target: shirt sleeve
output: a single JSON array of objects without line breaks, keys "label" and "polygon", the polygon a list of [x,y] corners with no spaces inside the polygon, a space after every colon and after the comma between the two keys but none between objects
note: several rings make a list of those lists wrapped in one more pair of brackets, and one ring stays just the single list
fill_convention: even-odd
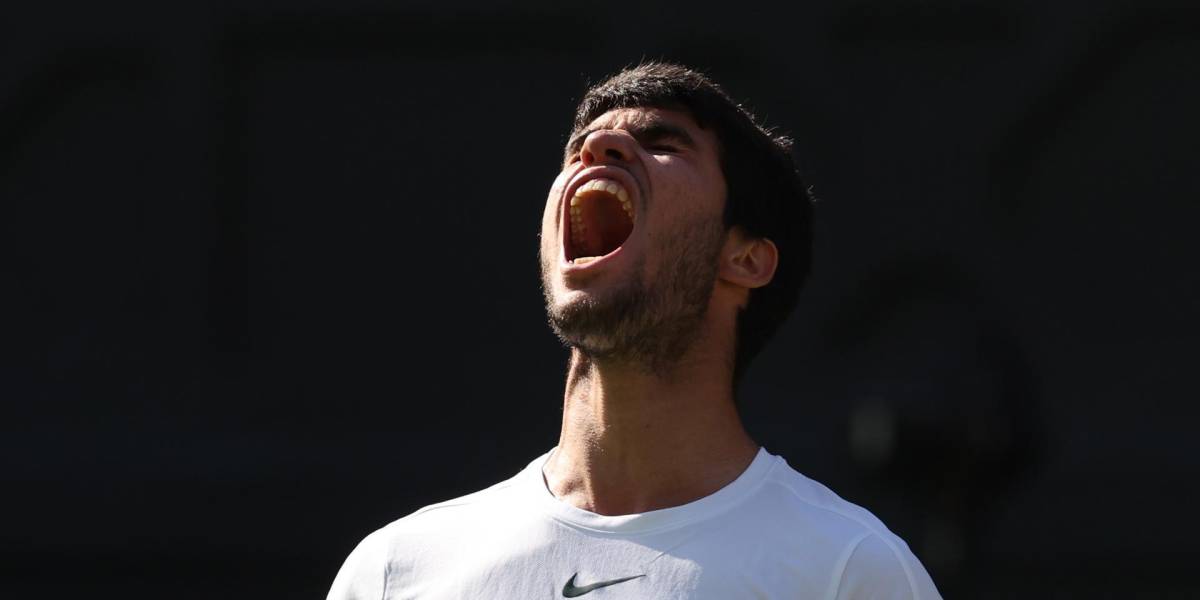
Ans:
[{"label": "shirt sleeve", "polygon": [[862,537],[847,559],[835,597],[838,600],[941,600],[941,597],[925,569],[902,541],[894,537],[890,544],[877,534],[872,533]]},{"label": "shirt sleeve", "polygon": [[327,596],[327,600],[382,600],[387,572],[388,555],[387,544],[383,528],[363,539],[347,558],[336,576]]}]

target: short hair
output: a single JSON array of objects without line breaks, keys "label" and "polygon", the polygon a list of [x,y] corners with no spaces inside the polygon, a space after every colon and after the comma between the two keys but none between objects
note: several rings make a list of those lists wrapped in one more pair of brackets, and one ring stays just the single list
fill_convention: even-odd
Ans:
[{"label": "short hair", "polygon": [[726,230],[738,225],[750,236],[772,240],[780,257],[773,279],[763,287],[752,290],[748,303],[738,316],[734,363],[734,380],[739,382],[749,363],[760,353],[794,308],[811,263],[813,195],[801,175],[792,151],[792,140],[763,126],[747,109],[732,100],[720,86],[701,73],[676,64],[651,62],[623,70],[586,91],[576,110],[572,135],[608,111],[624,108],[656,108],[687,111],[700,127],[714,132],[719,143],[719,160],[726,183],[726,202],[723,215]]}]

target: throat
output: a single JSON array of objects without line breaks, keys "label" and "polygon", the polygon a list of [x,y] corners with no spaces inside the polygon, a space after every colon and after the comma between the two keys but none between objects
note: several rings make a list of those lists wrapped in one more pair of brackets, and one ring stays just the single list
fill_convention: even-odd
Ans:
[{"label": "throat", "polygon": [[543,474],[550,492],[574,507],[604,515],[634,514],[686,504],[715,492],[737,478],[753,460],[758,448],[744,430],[730,396],[663,386],[629,373],[618,374],[591,359],[576,357],[572,362],[565,401],[561,434],[558,446],[544,465]]}]

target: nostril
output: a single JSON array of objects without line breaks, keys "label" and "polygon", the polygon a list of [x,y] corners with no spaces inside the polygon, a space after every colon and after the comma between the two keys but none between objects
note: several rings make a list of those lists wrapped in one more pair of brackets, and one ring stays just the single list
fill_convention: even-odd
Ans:
[{"label": "nostril", "polygon": [[624,160],[624,155],[618,150],[614,148],[608,148],[605,153],[608,157],[612,159],[620,160]]}]

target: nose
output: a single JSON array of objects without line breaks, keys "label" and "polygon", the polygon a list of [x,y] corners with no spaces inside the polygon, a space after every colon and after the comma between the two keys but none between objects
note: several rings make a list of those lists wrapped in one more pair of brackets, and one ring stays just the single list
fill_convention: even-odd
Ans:
[{"label": "nose", "polygon": [[627,162],[632,160],[636,154],[636,141],[629,133],[622,130],[602,129],[590,133],[585,139],[580,152],[580,158],[585,166],[600,162],[616,161],[621,162]]}]

